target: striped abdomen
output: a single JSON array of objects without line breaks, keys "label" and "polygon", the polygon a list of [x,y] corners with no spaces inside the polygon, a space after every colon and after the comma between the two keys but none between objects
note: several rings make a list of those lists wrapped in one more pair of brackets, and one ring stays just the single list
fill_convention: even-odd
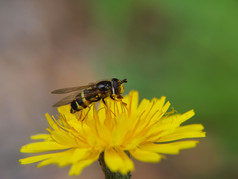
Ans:
[{"label": "striped abdomen", "polygon": [[71,104],[71,113],[74,113],[88,107],[92,102],[95,102],[100,100],[100,98],[99,98],[97,93],[94,92],[96,91],[91,89],[87,89],[85,90],[79,94],[76,98]]}]

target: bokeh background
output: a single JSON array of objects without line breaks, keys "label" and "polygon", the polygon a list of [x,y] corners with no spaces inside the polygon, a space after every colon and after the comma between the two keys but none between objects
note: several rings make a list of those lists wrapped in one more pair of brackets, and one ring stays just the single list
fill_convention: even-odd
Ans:
[{"label": "bokeh background", "polygon": [[44,117],[45,113],[57,114],[56,110],[50,106],[61,97],[49,94],[51,90],[63,87],[83,85],[103,79],[108,79],[113,77],[129,79],[126,85],[126,93],[133,89],[139,90],[141,98],[159,97],[165,95],[175,109],[182,113],[193,108],[197,114],[189,123],[201,123],[205,125],[207,135],[196,148],[182,151],[180,155],[171,156],[157,164],[151,164],[136,162],[136,170],[132,174],[132,179],[142,179],[146,178],[155,179],[203,179],[238,178],[238,134],[237,130],[238,122],[237,116],[238,90],[238,0],[212,0],[208,1],[170,0],[122,0],[118,1],[106,0],[50,0],[33,1],[29,0],[0,0],[0,100],[0,112],[1,116],[0,135],[0,179],[32,179],[53,178],[57,179],[76,178],[92,179],[97,178],[105,178],[97,162],[85,169],[79,177],[68,177],[69,167],[61,168],[52,165],[38,169],[35,164],[20,166],[18,159],[28,156],[19,152],[20,147],[30,141],[30,135],[44,132],[48,125]]}]

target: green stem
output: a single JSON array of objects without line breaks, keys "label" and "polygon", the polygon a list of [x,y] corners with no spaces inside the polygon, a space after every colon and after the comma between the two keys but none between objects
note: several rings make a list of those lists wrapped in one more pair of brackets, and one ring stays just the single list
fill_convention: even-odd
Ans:
[{"label": "green stem", "polygon": [[106,165],[104,159],[104,153],[101,153],[99,158],[99,162],[103,171],[105,175],[105,179],[130,179],[131,175],[130,172],[125,175],[122,175],[122,174],[118,172],[114,172],[110,171],[110,170]]}]

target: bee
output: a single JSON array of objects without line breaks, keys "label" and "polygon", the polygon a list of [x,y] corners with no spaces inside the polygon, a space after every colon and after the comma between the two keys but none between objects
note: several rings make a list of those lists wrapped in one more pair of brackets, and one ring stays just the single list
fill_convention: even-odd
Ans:
[{"label": "bee", "polygon": [[75,87],[58,89],[51,92],[51,93],[56,94],[61,94],[72,93],[68,96],[67,96],[53,105],[53,107],[57,107],[69,104],[71,105],[71,109],[70,112],[73,113],[77,112],[83,109],[88,107],[91,103],[96,102],[100,100],[102,100],[105,105],[105,98],[109,97],[114,100],[120,100],[123,98],[122,93],[124,92],[124,88],[123,83],[127,83],[127,79],[120,80],[116,78],[112,78],[111,80],[107,80],[98,82],[99,83],[94,83],[84,86]]}]

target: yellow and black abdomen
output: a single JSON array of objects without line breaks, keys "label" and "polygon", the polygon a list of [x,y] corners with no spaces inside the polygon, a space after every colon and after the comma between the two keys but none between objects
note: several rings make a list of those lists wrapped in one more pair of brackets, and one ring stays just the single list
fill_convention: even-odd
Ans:
[{"label": "yellow and black abdomen", "polygon": [[95,91],[94,91],[90,89],[85,89],[85,90],[81,92],[71,104],[71,113],[74,113],[88,107],[92,102],[95,102],[100,100],[100,99]]}]

